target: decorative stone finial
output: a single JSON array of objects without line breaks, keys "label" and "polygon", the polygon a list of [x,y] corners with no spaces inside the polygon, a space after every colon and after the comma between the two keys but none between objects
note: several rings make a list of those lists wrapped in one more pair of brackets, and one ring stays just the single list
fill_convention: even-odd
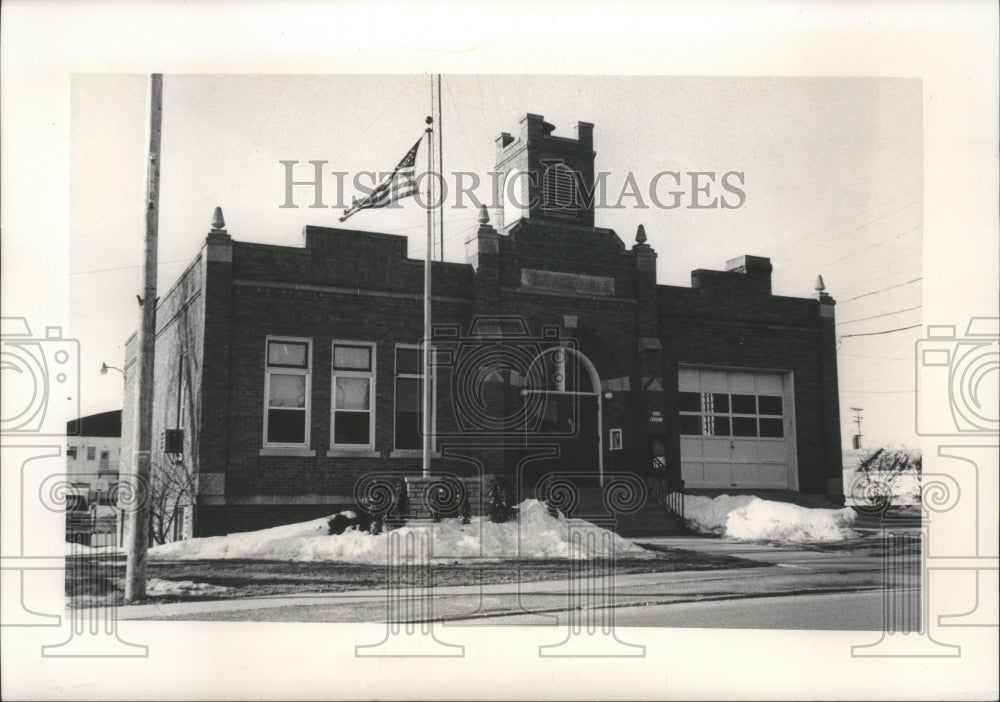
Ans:
[{"label": "decorative stone finial", "polygon": [[825,291],[825,285],[822,276],[818,274],[816,281],[814,289],[816,293],[821,293]]},{"label": "decorative stone finial", "polygon": [[636,235],[635,240],[638,244],[645,244],[647,240],[647,237],[644,229],[644,225],[640,224],[637,231]]},{"label": "decorative stone finial", "polygon": [[217,206],[214,211],[211,223],[212,228],[211,232],[225,232],[225,223],[221,207]]},{"label": "decorative stone finial", "polygon": [[486,205],[480,205],[480,211],[478,221],[480,225],[484,225],[489,224],[490,220],[489,214]]}]

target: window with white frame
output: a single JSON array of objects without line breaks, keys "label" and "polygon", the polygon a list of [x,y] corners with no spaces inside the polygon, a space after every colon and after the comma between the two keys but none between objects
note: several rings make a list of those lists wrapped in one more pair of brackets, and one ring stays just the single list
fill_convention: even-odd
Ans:
[{"label": "window with white frame", "polygon": [[[395,353],[395,450],[421,450],[423,445],[423,350],[419,345],[396,345]],[[432,408],[431,419],[432,434],[435,419],[433,409],[435,402],[433,395],[435,389],[432,381],[431,390],[432,394],[431,403]]]},{"label": "window with white frame", "polygon": [[710,392],[679,392],[679,401],[681,434],[686,435],[779,438],[784,437],[783,416],[783,397],[775,395],[734,394]]},{"label": "window with white frame", "polygon": [[331,446],[338,448],[373,449],[375,424],[375,366],[376,348],[374,343],[343,341],[334,341],[333,345],[332,394],[333,408],[331,414]]},{"label": "window with white frame", "polygon": [[269,337],[266,343],[265,407],[264,426],[264,445],[271,447],[309,447],[311,365],[311,341],[306,339]]}]

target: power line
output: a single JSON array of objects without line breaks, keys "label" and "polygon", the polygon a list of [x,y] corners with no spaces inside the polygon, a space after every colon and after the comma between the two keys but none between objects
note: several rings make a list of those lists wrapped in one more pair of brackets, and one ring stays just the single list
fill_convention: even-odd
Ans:
[{"label": "power line", "polygon": [[[825,246],[842,245],[846,239],[860,239],[860,236],[848,236],[862,231],[896,213],[921,204],[920,200],[914,200],[849,229],[835,232],[833,226],[829,227],[826,232],[816,234],[821,240],[821,242],[803,249],[800,254],[810,253],[818,251]],[[875,247],[897,239],[905,234],[920,228],[920,223],[884,238],[861,250],[822,264],[823,267],[829,266],[865,252]],[[835,237],[827,237],[823,234],[835,235]]]},{"label": "power line", "polygon": [[863,394],[901,394],[914,393],[915,389],[905,390],[891,390],[887,391],[869,390],[859,390],[843,389],[840,391],[844,393]]},{"label": "power line", "polygon": [[845,353],[842,352],[838,355],[849,357],[870,360],[913,360],[908,357],[900,357],[874,356],[857,354]]},{"label": "power line", "polygon": [[[130,269],[140,268],[144,267],[141,265],[131,265],[127,266],[115,267],[108,268],[70,272],[69,275],[81,275],[95,273],[106,272]],[[175,260],[158,262],[158,266],[162,266],[171,264],[188,262],[193,259],[179,259]]]},{"label": "power line", "polygon": [[896,288],[911,284],[918,281],[922,280],[922,276],[920,276],[911,280],[884,288],[859,295],[839,302],[841,304],[879,293]]},{"label": "power line", "polygon": [[839,322],[837,324],[838,326],[844,324],[852,323],[869,320],[916,310],[921,309],[922,305],[916,305],[918,306],[872,316]]},{"label": "power line", "polygon": [[859,333],[844,335],[840,336],[839,339],[854,337],[865,336],[880,335],[903,331],[920,327],[920,324],[912,325],[911,326],[875,332]]}]

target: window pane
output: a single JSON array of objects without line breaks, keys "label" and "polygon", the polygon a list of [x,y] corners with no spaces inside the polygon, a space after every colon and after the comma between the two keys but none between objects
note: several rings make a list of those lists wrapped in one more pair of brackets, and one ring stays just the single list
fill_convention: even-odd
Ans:
[{"label": "window pane", "polygon": [[337,377],[335,382],[336,388],[335,409],[362,410],[368,410],[370,406],[370,378]]},{"label": "window pane", "polygon": [[395,426],[395,447],[398,449],[422,449],[421,421],[419,413],[415,412],[397,412]]},{"label": "window pane", "polygon": [[700,412],[701,408],[701,397],[700,393],[694,392],[679,392],[679,407],[680,411]]},{"label": "window pane", "polygon": [[701,435],[701,417],[697,415],[680,415],[680,430],[682,435]]},{"label": "window pane", "polygon": [[756,414],[756,397],[753,395],[732,395],[732,412],[736,414]]},{"label": "window pane", "polygon": [[396,348],[396,374],[422,374],[422,354],[420,349],[416,348]]},{"label": "window pane", "polygon": [[366,412],[336,412],[334,422],[334,444],[370,445],[370,414]]},{"label": "window pane", "polygon": [[88,447],[87,450],[87,460],[95,460],[96,454],[96,448],[94,447]]},{"label": "window pane", "polygon": [[270,377],[269,392],[269,407],[304,408],[305,402],[306,376],[272,373]]},{"label": "window pane", "polygon": [[730,436],[730,421],[728,417],[714,417],[714,434],[717,436]]},{"label": "window pane", "polygon": [[281,342],[273,341],[268,343],[268,365],[289,367],[306,368],[308,365],[308,344],[301,342]]},{"label": "window pane", "polygon": [[421,431],[422,427],[422,380],[417,378],[396,378],[395,438],[395,448],[400,449],[421,449],[423,444]]},{"label": "window pane", "polygon": [[77,458],[77,447],[73,446],[72,446],[67,449],[67,453],[68,457],[75,459]]},{"label": "window pane", "polygon": [[760,426],[760,437],[776,438],[780,438],[784,436],[783,431],[783,420],[772,418],[762,418],[759,420]]},{"label": "window pane", "polygon": [[415,378],[397,378],[396,383],[396,412],[417,412],[422,406],[421,390],[422,384],[422,380]]},{"label": "window pane", "polygon": [[782,397],[778,396],[758,396],[759,414],[776,415],[782,415],[783,413]]},{"label": "window pane", "polygon": [[292,409],[270,409],[268,413],[268,431],[267,442],[272,443],[286,443],[305,444],[305,420],[306,414],[304,410]]},{"label": "window pane", "polygon": [[739,437],[753,437],[757,436],[757,420],[754,418],[748,418],[734,417],[732,420],[732,435]]},{"label": "window pane", "polygon": [[347,346],[338,344],[334,348],[334,369],[366,370],[371,370],[371,348],[366,346]]},{"label": "window pane", "polygon": [[713,399],[713,407],[715,412],[720,413],[729,413],[729,395],[722,393],[713,393],[712,397]]}]

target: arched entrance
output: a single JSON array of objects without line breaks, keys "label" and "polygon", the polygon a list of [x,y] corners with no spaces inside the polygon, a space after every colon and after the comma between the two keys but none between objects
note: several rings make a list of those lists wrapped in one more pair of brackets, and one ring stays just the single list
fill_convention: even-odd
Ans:
[{"label": "arched entrance", "polygon": [[528,404],[535,408],[536,418],[525,431],[525,443],[545,444],[559,446],[558,457],[538,463],[536,476],[553,471],[565,471],[575,473],[593,473],[595,486],[603,486],[602,401],[600,379],[593,363],[582,353],[572,347],[558,346],[543,350],[533,361],[523,393],[530,396]]}]

